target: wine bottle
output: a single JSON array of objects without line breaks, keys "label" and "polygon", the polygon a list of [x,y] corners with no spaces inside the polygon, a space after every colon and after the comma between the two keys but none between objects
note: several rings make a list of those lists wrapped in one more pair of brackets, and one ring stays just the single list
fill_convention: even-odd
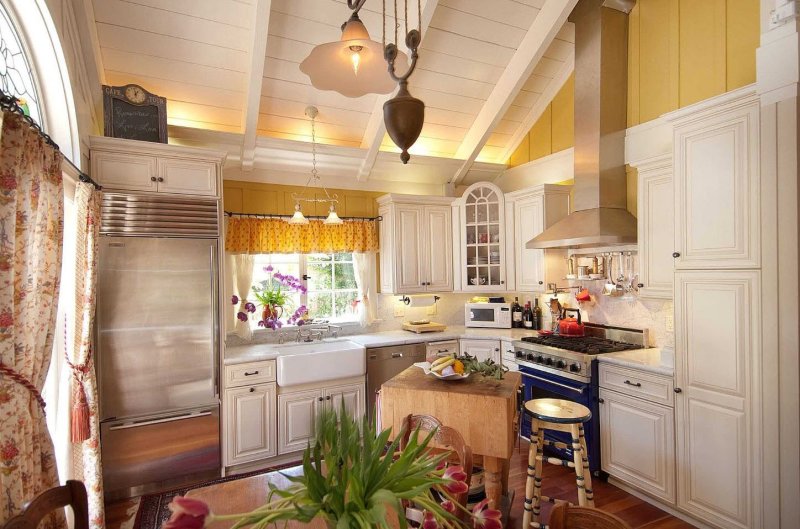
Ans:
[{"label": "wine bottle", "polygon": [[543,315],[542,310],[539,304],[538,298],[534,298],[535,305],[533,311],[533,328],[536,330],[541,330],[543,323]]},{"label": "wine bottle", "polygon": [[533,329],[533,313],[531,309],[530,302],[526,302],[522,317],[524,328],[529,329]]},{"label": "wine bottle", "polygon": [[511,308],[512,312],[512,327],[517,328],[522,328],[523,326],[522,315],[523,311],[518,301],[518,297],[515,297],[514,303],[513,303]]}]

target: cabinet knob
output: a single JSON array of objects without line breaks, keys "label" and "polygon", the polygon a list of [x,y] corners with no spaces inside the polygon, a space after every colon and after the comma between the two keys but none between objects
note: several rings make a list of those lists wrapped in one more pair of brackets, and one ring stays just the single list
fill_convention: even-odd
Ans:
[{"label": "cabinet knob", "polygon": [[495,352],[499,352],[501,350],[499,348],[495,348]]},{"label": "cabinet knob", "polygon": [[539,286],[540,285],[542,285],[545,283],[542,281],[538,281]]},{"label": "cabinet knob", "polygon": [[682,389],[677,387],[673,389],[674,393],[679,394],[677,393],[682,393]]},{"label": "cabinet knob", "polygon": [[331,400],[331,396],[329,395],[330,396],[326,396],[325,399],[327,400]]},{"label": "cabinet knob", "polygon": [[638,283],[637,286],[639,288],[643,288],[644,286],[644,284],[642,283]]},{"label": "cabinet knob", "polygon": [[251,393],[254,392],[255,392],[255,388],[251,387],[249,390]]},{"label": "cabinet knob", "polygon": [[156,182],[157,180],[158,179],[154,176],[151,176],[150,180],[153,182]]},{"label": "cabinet knob", "polygon": [[677,258],[681,256],[680,252],[673,252],[672,254],[673,258]]},{"label": "cabinet knob", "polygon": [[162,177],[158,177],[158,182],[164,182],[164,178]]},{"label": "cabinet knob", "polygon": [[318,401],[321,402],[324,400],[323,397],[319,396],[321,397],[318,397]]},{"label": "cabinet knob", "polygon": [[598,398],[598,403],[602,403],[601,404],[605,402],[603,398]]},{"label": "cabinet knob", "polygon": [[504,281],[501,280],[500,283],[502,286],[504,283]]}]

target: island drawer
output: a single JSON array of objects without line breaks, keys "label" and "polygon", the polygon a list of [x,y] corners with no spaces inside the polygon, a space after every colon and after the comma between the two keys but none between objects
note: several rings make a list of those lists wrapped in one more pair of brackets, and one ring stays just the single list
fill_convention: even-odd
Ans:
[{"label": "island drawer", "polygon": [[230,388],[276,381],[276,363],[273,359],[267,361],[251,362],[233,365],[225,367],[225,373],[226,387]]},{"label": "island drawer", "polygon": [[441,356],[452,355],[459,355],[459,344],[457,340],[445,340],[447,341],[432,342],[426,343],[426,359],[431,360]]},{"label": "island drawer", "polygon": [[673,378],[608,364],[602,362],[599,366],[599,386],[603,388],[617,391],[621,393],[672,407],[674,405]]}]

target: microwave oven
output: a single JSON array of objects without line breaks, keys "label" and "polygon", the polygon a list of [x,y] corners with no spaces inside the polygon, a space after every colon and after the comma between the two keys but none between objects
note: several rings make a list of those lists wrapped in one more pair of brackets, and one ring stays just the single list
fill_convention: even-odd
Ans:
[{"label": "microwave oven", "polygon": [[512,328],[512,323],[511,304],[507,303],[467,303],[465,306],[465,327],[492,328]]}]

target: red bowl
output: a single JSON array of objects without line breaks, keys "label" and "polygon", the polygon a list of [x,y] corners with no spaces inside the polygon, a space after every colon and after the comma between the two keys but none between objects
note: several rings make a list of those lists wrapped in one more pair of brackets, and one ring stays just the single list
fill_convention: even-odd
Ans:
[{"label": "red bowl", "polygon": [[554,334],[553,331],[549,330],[539,330],[538,333],[541,336],[545,336]]}]

